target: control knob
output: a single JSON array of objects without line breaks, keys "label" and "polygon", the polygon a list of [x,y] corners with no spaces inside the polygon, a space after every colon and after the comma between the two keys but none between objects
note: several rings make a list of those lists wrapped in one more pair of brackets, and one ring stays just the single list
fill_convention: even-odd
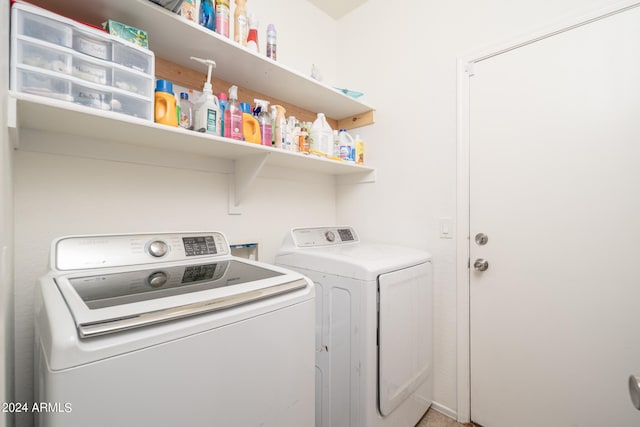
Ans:
[{"label": "control knob", "polygon": [[159,240],[155,240],[157,241],[154,241],[149,245],[148,250],[149,254],[155,257],[161,257],[165,255],[168,251],[168,245],[164,242]]},{"label": "control knob", "polygon": [[153,288],[157,288],[163,286],[168,280],[167,274],[161,271],[157,271],[148,276],[148,281],[149,285]]}]

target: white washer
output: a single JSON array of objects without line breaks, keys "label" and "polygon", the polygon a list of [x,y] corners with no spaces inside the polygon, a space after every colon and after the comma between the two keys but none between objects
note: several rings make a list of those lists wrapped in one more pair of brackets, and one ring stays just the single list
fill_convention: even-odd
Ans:
[{"label": "white washer", "polygon": [[36,300],[36,402],[41,408],[36,415],[37,425],[74,427],[95,426],[250,426],[297,427],[314,425],[314,290],[312,282],[298,273],[282,268],[231,256],[226,237],[217,232],[65,237],[52,242],[51,272],[40,280]]},{"label": "white washer", "polygon": [[294,228],[286,238],[275,263],[297,271],[314,280],[316,292],[316,427],[411,427],[415,426],[432,403],[432,271],[430,254],[419,250],[395,246],[360,242],[356,232],[351,226],[339,227]]}]

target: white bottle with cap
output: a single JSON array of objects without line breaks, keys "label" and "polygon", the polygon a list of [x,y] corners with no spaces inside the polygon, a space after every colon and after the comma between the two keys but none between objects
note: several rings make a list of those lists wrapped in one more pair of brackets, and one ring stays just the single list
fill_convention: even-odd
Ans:
[{"label": "white bottle with cap", "polygon": [[326,120],[324,113],[318,113],[316,119],[312,124],[310,133],[311,137],[310,150],[318,154],[333,155],[333,130]]}]

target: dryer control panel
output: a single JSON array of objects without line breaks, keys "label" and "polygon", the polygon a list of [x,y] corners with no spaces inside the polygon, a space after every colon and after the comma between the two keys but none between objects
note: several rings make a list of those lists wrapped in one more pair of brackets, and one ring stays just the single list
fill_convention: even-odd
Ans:
[{"label": "dryer control panel", "polygon": [[300,228],[293,229],[291,232],[295,247],[311,247],[336,245],[351,244],[359,242],[358,236],[354,228],[349,226],[338,226],[334,227],[322,227]]},{"label": "dryer control panel", "polygon": [[224,256],[231,255],[227,240],[221,232],[197,232],[195,233],[171,233],[75,236],[60,238],[53,242],[51,264],[55,269],[64,271],[149,264],[159,262],[182,261],[201,257]]}]

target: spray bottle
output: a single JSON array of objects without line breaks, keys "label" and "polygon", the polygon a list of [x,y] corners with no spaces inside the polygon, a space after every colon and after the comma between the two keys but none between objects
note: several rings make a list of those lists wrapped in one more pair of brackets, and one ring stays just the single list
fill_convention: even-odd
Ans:
[{"label": "spray bottle", "polygon": [[212,75],[212,71],[216,64],[214,60],[203,59],[195,57],[190,58],[208,66],[207,81],[205,82],[202,95],[195,106],[195,112],[194,116],[195,126],[195,130],[221,136],[221,112],[219,102],[217,98],[213,93],[211,82]]},{"label": "spray bottle", "polygon": [[234,85],[229,88],[229,102],[228,107],[229,119],[227,123],[229,130],[229,137],[235,140],[242,140],[243,136],[243,121],[242,112],[238,100],[237,90],[239,89]]},{"label": "spray bottle", "polygon": [[272,135],[271,118],[269,112],[269,102],[265,100],[259,99],[253,99],[256,105],[259,110],[257,118],[260,126],[260,129],[262,145],[272,146]]},{"label": "spray bottle", "polygon": [[248,49],[255,52],[259,52],[258,31],[259,22],[257,18],[251,11],[248,16],[249,22],[249,30],[247,38],[247,43],[246,45]]}]

